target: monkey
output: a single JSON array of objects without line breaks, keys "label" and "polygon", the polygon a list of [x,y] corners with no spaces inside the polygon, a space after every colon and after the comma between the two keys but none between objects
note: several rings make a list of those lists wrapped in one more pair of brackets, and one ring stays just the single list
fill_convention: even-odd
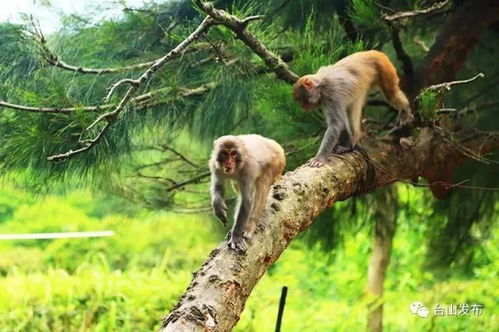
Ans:
[{"label": "monkey", "polygon": [[399,111],[397,122],[397,127],[403,127],[412,122],[414,118],[407,97],[401,90],[399,86],[399,79],[395,67],[384,53],[374,50],[370,50],[349,55],[332,65],[321,67],[316,74],[302,76],[293,86],[292,93],[294,100],[298,102],[304,111],[309,112],[320,106],[326,118],[327,128],[319,149],[315,157],[308,161],[309,167],[321,167],[327,160],[329,155],[333,153],[339,154],[350,151],[356,146],[363,135],[361,128],[362,110],[365,104],[367,95],[373,88],[380,87],[390,106],[391,105]]},{"label": "monkey", "polygon": [[216,217],[225,225],[227,224],[227,207],[224,200],[225,190],[225,180],[230,180],[234,190],[238,196],[238,201],[234,216],[234,223],[230,233],[229,248],[242,252],[246,251],[247,245],[245,239],[249,239],[253,233],[263,210],[266,199],[272,183],[281,175],[286,163],[284,150],[276,141],[256,134],[234,136],[230,135],[220,137],[214,141],[212,154],[209,163],[211,175],[211,182],[210,191],[212,208]]}]

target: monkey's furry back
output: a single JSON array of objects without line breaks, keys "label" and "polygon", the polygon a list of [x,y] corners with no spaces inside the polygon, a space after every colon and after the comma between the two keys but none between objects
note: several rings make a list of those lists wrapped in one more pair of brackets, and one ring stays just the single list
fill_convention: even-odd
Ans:
[{"label": "monkey's furry back", "polygon": [[285,154],[283,148],[275,141],[257,134],[247,134],[245,135],[228,135],[222,136],[214,141],[214,149],[210,161],[210,167],[216,167],[216,155],[218,148],[226,142],[232,142],[236,143],[242,156],[242,159],[245,164],[244,168],[253,171],[257,178],[265,168],[275,160],[285,160]]}]

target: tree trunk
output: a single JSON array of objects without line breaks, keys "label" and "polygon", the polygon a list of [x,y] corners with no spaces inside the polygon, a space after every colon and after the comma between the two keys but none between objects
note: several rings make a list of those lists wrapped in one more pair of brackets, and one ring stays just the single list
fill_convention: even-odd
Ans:
[{"label": "tree trunk", "polygon": [[[330,162],[319,168],[301,167],[288,173],[272,187],[266,206],[266,211],[245,255],[227,249],[227,238],[212,252],[207,260],[198,271],[194,273],[191,283],[177,304],[163,322],[161,331],[230,331],[237,323],[246,301],[253,288],[264,273],[278,258],[294,237],[309,227],[316,216],[335,202],[405,179],[413,179],[419,176],[425,177],[442,169],[448,169],[449,165],[456,167],[467,159],[456,144],[444,139],[433,130],[424,129],[411,149],[404,150],[390,141],[365,140],[365,152],[358,151],[331,158]],[[483,134],[474,132],[460,135],[455,139],[461,141],[463,145],[479,154],[484,154],[499,146],[499,135]]]},{"label": "tree trunk", "polygon": [[376,202],[373,216],[375,223],[371,258],[368,269],[368,278],[367,295],[372,300],[368,306],[369,312],[367,326],[367,331],[380,332],[383,330],[383,295],[384,289],[383,285],[390,260],[394,234],[395,234],[397,214],[397,205],[396,192],[392,186],[382,191],[376,197]]},{"label": "tree trunk", "polygon": [[499,23],[499,1],[495,0],[463,0],[461,1],[454,1],[454,9],[448,21],[440,31],[434,43],[416,72],[416,78],[414,82],[409,80],[404,82],[404,88],[408,93],[411,100],[418,95],[421,88],[431,85],[455,80],[457,74],[464,64],[467,54],[473,50],[478,42],[483,32],[493,25]]}]

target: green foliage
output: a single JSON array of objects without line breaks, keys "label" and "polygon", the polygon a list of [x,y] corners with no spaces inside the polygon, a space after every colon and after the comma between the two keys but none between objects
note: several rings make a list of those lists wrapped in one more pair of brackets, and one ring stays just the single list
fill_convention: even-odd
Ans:
[{"label": "green foliage", "polygon": [[380,16],[379,11],[374,0],[351,0],[351,8],[350,15],[353,20],[361,26],[365,28],[367,27],[370,29],[384,27]]},{"label": "green foliage", "polygon": [[439,102],[440,96],[436,91],[430,90],[424,90],[419,96],[419,102],[418,115],[421,117],[422,121],[430,121],[435,119],[437,106]]},{"label": "green foliage", "polygon": [[[54,331],[86,329],[92,331],[129,331],[158,329],[162,316],[172,308],[191,279],[191,272],[199,268],[207,253],[223,237],[223,233],[212,229],[218,226],[215,220],[198,215],[184,216],[135,212],[135,217],[129,217],[108,206],[109,202],[80,189],[65,196],[50,195],[33,204],[33,197],[8,185],[3,185],[0,197],[21,197],[5,203],[12,208],[8,215],[1,214],[0,233],[17,232],[88,230],[113,229],[117,234],[109,238],[0,242],[0,293],[7,295],[0,297],[0,330]],[[423,267],[426,259],[426,237],[428,212],[423,193],[399,187],[400,203],[410,205],[411,210],[402,210],[399,229],[394,244],[392,259],[385,286],[385,328],[389,331],[404,330],[409,324],[412,331],[426,331],[431,326],[438,330],[497,330],[499,322],[493,314],[496,309],[499,285],[497,281],[499,250],[492,239],[499,235],[499,228],[494,228],[492,236],[474,255],[479,264],[469,267],[469,277],[454,277],[442,282]],[[281,287],[286,284],[289,288],[283,323],[283,331],[328,331],[359,330],[365,327],[367,299],[364,293],[367,265],[371,243],[369,229],[364,229],[346,238],[333,260],[320,249],[307,247],[302,240],[294,241],[257,285],[250,297],[235,331],[265,331],[274,329]],[[417,299],[431,308],[436,304],[480,303],[485,306],[483,316],[445,317],[438,319],[420,319],[409,312],[408,305]]]}]

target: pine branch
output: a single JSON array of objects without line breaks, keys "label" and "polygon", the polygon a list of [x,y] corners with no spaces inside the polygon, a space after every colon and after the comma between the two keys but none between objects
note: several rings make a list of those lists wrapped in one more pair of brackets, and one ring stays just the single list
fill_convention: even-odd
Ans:
[{"label": "pine branch", "polygon": [[81,133],[82,135],[88,132],[98,124],[104,122],[104,126],[94,138],[87,140],[80,140],[80,143],[85,145],[83,147],[76,150],[71,150],[65,153],[48,157],[48,161],[60,161],[66,159],[90,149],[97,144],[108,129],[117,119],[120,114],[133,97],[139,87],[149,80],[158,69],[159,69],[173,57],[178,55],[210,28],[210,27],[214,25],[214,21],[210,17],[206,17],[198,27],[185,39],[173,49],[164,56],[158,60],[150,67],[136,80],[130,80],[127,82],[131,85],[115,108],[111,111],[101,115]]},{"label": "pine branch", "polygon": [[[153,65],[159,59],[125,66],[102,68],[92,68],[81,66],[75,66],[64,61],[58,56],[51,51],[47,44],[47,41],[38,23],[32,19],[33,30],[30,33],[39,46],[41,55],[49,65],[65,70],[82,74],[92,74],[97,75],[130,71],[147,68]],[[188,53],[206,49],[211,46],[207,44],[199,44],[173,56],[170,60],[176,59]]]},{"label": "pine branch", "polygon": [[[93,106],[71,107],[36,107],[10,103],[0,99],[0,107],[3,107],[21,111],[37,113],[54,113],[59,114],[70,113],[78,111],[92,112],[96,112],[109,109],[114,107],[118,104],[105,104]],[[134,106],[134,110],[138,110],[157,105],[161,103],[153,104],[150,102],[155,96],[173,90],[169,87],[148,92],[133,98],[129,102],[138,104]],[[213,81],[194,88],[189,88],[183,87],[177,88],[178,95],[185,98],[199,96],[215,88],[216,85]]]},{"label": "pine branch", "polygon": [[385,15],[382,17],[385,21],[392,22],[397,21],[402,19],[411,18],[416,16],[423,15],[430,13],[431,13],[444,7],[450,2],[450,0],[446,0],[441,2],[433,4],[433,5],[427,8],[419,10],[409,11],[400,12],[393,14],[389,15]]},{"label": "pine branch", "polygon": [[248,31],[247,26],[249,22],[262,18],[262,16],[251,16],[241,20],[237,17],[226,12],[226,11],[215,8],[212,3],[199,0],[195,0],[196,4],[218,24],[224,25],[235,33],[238,38],[243,42],[256,54],[261,58],[264,62],[275,74],[278,78],[288,83],[293,83],[298,80],[299,76],[292,72],[284,61],[278,56],[266,48],[252,33]]},{"label": "pine branch", "polygon": [[60,107],[35,107],[17,104],[10,103],[0,100],[0,107],[10,108],[11,109],[29,112],[38,113],[71,113],[80,110],[91,112],[95,112],[111,108],[114,105],[105,104],[97,106],[75,107],[62,108]]}]

